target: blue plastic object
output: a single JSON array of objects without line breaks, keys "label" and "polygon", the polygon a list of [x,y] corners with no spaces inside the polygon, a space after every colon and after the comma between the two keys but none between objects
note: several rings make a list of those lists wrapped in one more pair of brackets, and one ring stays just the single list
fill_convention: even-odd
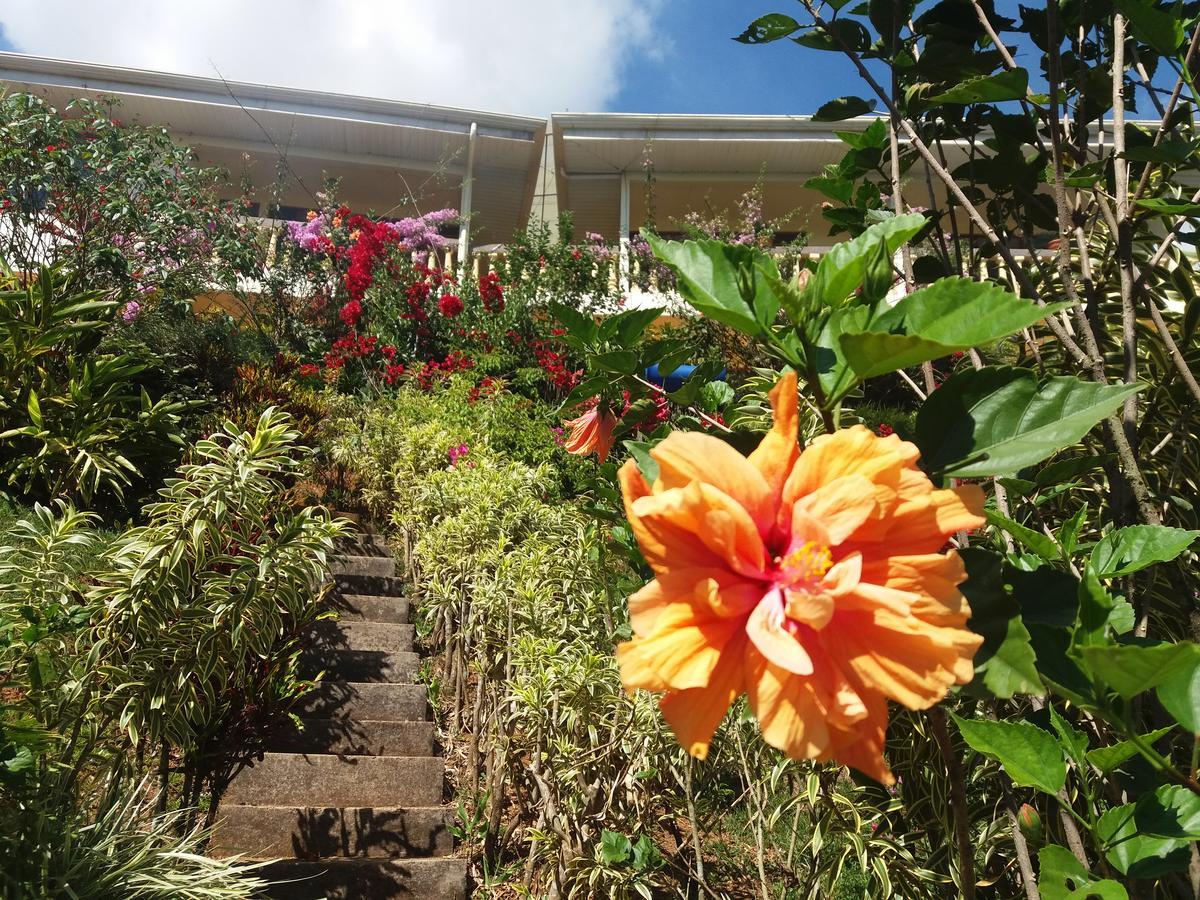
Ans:
[{"label": "blue plastic object", "polygon": [[[660,373],[658,364],[653,364],[647,368],[645,374],[648,381],[661,387],[669,393],[678,390],[683,384],[695,371],[697,366],[688,364],[679,366],[672,372],[664,376]],[[727,375],[727,370],[723,369],[713,380],[724,381]]]}]

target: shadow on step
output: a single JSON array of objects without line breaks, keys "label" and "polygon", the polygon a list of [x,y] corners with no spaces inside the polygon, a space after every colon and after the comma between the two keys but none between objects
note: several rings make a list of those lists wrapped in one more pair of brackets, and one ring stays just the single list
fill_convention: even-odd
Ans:
[{"label": "shadow on step", "polygon": [[352,808],[297,809],[297,819],[292,836],[292,853],[298,859],[313,860],[332,857],[427,857],[445,854],[452,849],[452,837],[446,824],[447,814],[442,808],[394,809]]}]

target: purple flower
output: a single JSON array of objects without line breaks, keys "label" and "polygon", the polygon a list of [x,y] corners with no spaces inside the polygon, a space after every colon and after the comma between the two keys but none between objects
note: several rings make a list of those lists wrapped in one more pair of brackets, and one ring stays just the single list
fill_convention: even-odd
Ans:
[{"label": "purple flower", "polygon": [[326,216],[322,214],[306,222],[288,222],[287,227],[288,237],[303,250],[311,252],[320,248],[322,239],[325,235],[328,222]]},{"label": "purple flower", "polygon": [[400,249],[406,251],[426,251],[445,247],[448,241],[438,233],[440,227],[457,219],[459,215],[457,210],[446,208],[417,217],[404,218],[386,225],[400,241]]},{"label": "purple flower", "polygon": [[131,323],[140,315],[142,308],[140,303],[135,300],[130,300],[121,308],[120,316],[123,322],[127,324]]}]

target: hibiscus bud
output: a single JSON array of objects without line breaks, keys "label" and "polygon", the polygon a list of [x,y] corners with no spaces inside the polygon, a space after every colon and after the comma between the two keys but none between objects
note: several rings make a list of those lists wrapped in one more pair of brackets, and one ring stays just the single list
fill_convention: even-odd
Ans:
[{"label": "hibiscus bud", "polygon": [[1027,841],[1031,844],[1037,846],[1041,845],[1044,840],[1044,828],[1040,816],[1034,807],[1027,803],[1020,807],[1017,816],[1019,826]]}]

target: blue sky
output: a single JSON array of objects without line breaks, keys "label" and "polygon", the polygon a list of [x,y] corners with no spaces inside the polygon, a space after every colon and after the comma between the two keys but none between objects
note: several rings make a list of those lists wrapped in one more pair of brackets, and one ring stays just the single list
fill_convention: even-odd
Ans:
[{"label": "blue sky", "polygon": [[629,63],[620,90],[610,105],[615,111],[648,112],[780,114],[810,113],[833,97],[862,90],[853,66],[840,55],[817,52],[785,41],[763,46],[748,46],[731,40],[759,15],[770,12],[802,13],[798,5],[788,0],[746,2],[742,0],[668,0],[658,18],[667,44],[660,58],[645,52]]},{"label": "blue sky", "polygon": [[[431,15],[427,0],[211,0],[157,0],[152,4],[111,3],[100,0],[5,0],[0,10],[0,47],[41,55],[249,81],[540,116],[553,111],[597,111],[777,114],[810,114],[834,96],[869,93],[850,64],[839,54],[816,51],[786,41],[751,47],[732,41],[754,18],[769,12],[788,12],[803,20],[802,7],[793,0],[506,0],[503,16],[497,18],[495,0],[456,0],[456,16]],[[1017,56],[1039,87],[1037,51],[1018,45]],[[995,0],[1001,13],[1016,17],[1019,0]]]}]

